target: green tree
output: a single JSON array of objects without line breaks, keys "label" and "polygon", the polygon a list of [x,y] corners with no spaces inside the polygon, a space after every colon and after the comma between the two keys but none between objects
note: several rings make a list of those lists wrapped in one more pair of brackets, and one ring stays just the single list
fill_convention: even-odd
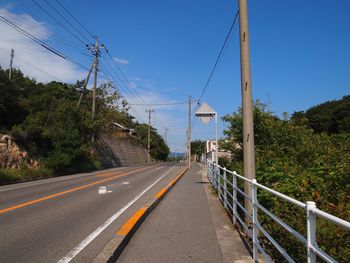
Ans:
[{"label": "green tree", "polygon": [[[168,157],[170,150],[168,146],[166,144],[163,138],[158,134],[156,129],[152,127],[151,126],[150,133],[150,137],[151,155],[153,159],[165,161]],[[147,147],[148,143],[148,125],[144,124],[138,124],[135,128],[138,135],[139,137],[140,135],[141,142],[144,147]]]}]

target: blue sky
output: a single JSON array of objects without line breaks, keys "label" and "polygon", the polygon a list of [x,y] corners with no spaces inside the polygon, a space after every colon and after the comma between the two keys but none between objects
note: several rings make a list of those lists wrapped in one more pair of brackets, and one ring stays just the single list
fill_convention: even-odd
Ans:
[{"label": "blue sky", "polygon": [[[172,96],[143,89],[141,87],[168,92],[190,94],[195,98],[199,96],[217,56],[237,9],[237,1],[229,0],[164,1],[156,0],[143,1],[139,0],[100,1],[60,0],[83,24],[105,44],[130,81],[130,87],[121,89],[123,94],[133,102],[159,103],[168,102],[187,101],[187,96]],[[338,99],[350,92],[350,1],[311,0],[305,1],[249,0],[249,18],[253,90],[253,97],[267,103],[270,95],[271,110],[279,116],[284,112],[292,113],[332,99]],[[203,99],[216,110],[220,116],[235,111],[241,104],[238,26],[236,26],[228,46]],[[62,37],[84,47],[70,34],[66,32],[31,1],[27,0],[7,1],[2,0],[1,5],[1,14],[27,25],[30,32],[34,33],[51,45],[75,58],[88,67],[89,59],[57,39]],[[22,38],[14,38],[12,29],[7,29],[7,36],[0,43],[0,64],[4,67],[8,66],[7,58],[5,50],[15,46],[17,55],[30,61],[45,71],[66,81],[84,77],[86,72],[77,66],[63,63]],[[165,127],[169,128],[167,140],[172,150],[182,151],[184,148],[188,105],[181,105],[155,108],[156,112],[152,123],[163,135]],[[213,123],[205,125],[197,121],[193,131],[193,138],[208,139],[213,138],[214,132]],[[146,120],[145,107],[134,106],[140,119]],[[48,81],[48,77],[27,68],[28,74],[35,75],[39,80]],[[58,18],[43,0],[34,0]],[[56,0],[47,0],[58,8]],[[130,94],[129,88],[137,97],[137,101]],[[52,66],[52,60],[57,60],[57,66]],[[25,65],[16,64],[25,71]],[[220,134],[224,127],[220,121]],[[5,25],[1,22],[2,33]]]}]

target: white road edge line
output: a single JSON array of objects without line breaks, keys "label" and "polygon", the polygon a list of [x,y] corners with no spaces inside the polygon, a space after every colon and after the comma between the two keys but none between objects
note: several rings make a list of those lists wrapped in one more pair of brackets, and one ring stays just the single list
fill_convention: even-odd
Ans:
[{"label": "white road edge line", "polygon": [[88,236],[79,244],[73,249],[70,251],[62,258],[57,262],[60,263],[68,263],[96,238],[99,235],[111,224],[125,211],[132,205],[143,195],[168,174],[175,166],[172,166],[169,170],[150,185],[140,193],[133,199],[117,212],[114,214],[93,232]]}]

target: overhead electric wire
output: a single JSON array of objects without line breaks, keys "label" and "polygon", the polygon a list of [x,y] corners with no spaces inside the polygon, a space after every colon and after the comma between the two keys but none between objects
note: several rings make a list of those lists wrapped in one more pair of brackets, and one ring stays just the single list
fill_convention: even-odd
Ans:
[{"label": "overhead electric wire", "polygon": [[[113,82],[118,82],[116,86],[123,87],[125,85],[125,88],[130,92],[127,92],[133,99],[136,102],[140,99],[142,103],[134,103],[144,107],[148,104],[143,101],[142,97],[138,97],[137,92],[129,87],[130,82],[118,65],[113,59],[110,53],[106,50],[108,55],[114,63],[120,74],[122,78],[114,71],[113,67],[109,65],[117,79],[122,83],[124,83],[124,85],[120,84],[115,78]],[[32,2],[38,6],[42,11],[58,24],[72,35],[78,40],[85,45],[84,41],[57,19],[48,11],[36,1],[32,0]],[[46,0],[44,0],[54,11],[80,35],[85,39],[89,41],[69,20],[65,18],[63,14],[49,2]],[[93,38],[95,38],[86,27],[81,23],[74,16],[60,1],[56,0],[60,7],[66,11],[74,20],[76,22]],[[70,60],[75,63],[87,70],[87,68],[78,62],[67,56],[63,56],[64,53],[58,52],[45,43],[40,43],[44,47],[52,52],[57,52],[57,55],[61,55],[62,58]],[[158,117],[156,113],[154,115],[156,119],[160,122]],[[37,39],[37,41],[43,42],[41,40]],[[30,37],[30,33],[26,36]],[[161,93],[166,93],[168,92],[158,92]],[[151,91],[156,92],[155,89]],[[184,94],[175,94],[177,95],[182,95]],[[81,52],[83,55],[87,55]],[[105,61],[109,64],[107,60]],[[173,92],[172,95],[175,95]]]},{"label": "overhead electric wire", "polygon": [[[119,83],[114,79],[113,75],[112,75],[105,69],[101,67],[101,72],[103,72],[107,78],[109,78],[108,80],[114,83],[116,90],[119,92],[120,96],[125,97],[118,88],[118,84],[120,88],[121,87]],[[134,109],[134,114],[137,115],[138,119],[143,122],[145,122],[145,121],[142,117],[142,116],[136,107],[132,107],[133,111]],[[130,103],[126,104],[129,105],[129,104]]]},{"label": "overhead electric wire", "polygon": [[[61,52],[53,47],[50,46],[27,31],[20,27],[16,24],[6,18],[2,16],[0,16],[0,20],[1,20],[8,25],[17,31],[29,38],[36,43],[58,56],[62,58],[70,61],[78,65],[84,69],[84,70],[88,70],[88,68],[83,65],[79,62]],[[144,121],[141,114],[137,113],[137,109],[136,111],[134,106],[133,108],[136,113],[135,114],[139,115],[138,117],[141,121],[145,122]],[[108,78],[104,77],[99,73],[98,72],[98,76],[103,79],[107,81],[111,81],[111,79],[107,77]],[[50,77],[52,77],[60,81],[59,79],[51,75]],[[115,85],[115,87],[118,91],[117,87],[118,85]],[[113,83],[117,82],[114,80],[115,81],[112,80]],[[37,70],[39,70],[38,67]],[[27,62],[22,62],[25,63]],[[45,74],[43,71],[42,72]]]},{"label": "overhead electric wire", "polygon": [[72,17],[87,33],[93,38],[95,38],[95,36],[80,22],[79,21],[64,5],[58,0],[54,0]]},{"label": "overhead electric wire", "polygon": [[[149,106],[166,106],[177,105],[186,104],[190,103],[187,101],[183,101],[185,102],[177,102],[161,103],[154,103],[138,104],[131,104],[134,105]],[[192,100],[192,102],[199,101],[197,100]]]},{"label": "overhead electric wire", "polygon": [[[79,43],[74,42],[65,38],[60,35],[57,35],[56,33],[49,36],[52,38],[64,44],[77,50],[81,49],[85,51],[86,50],[86,46],[84,44],[84,46]],[[27,10],[28,13],[34,13],[34,11],[32,7],[31,6],[22,4],[22,7]],[[21,26],[23,27],[27,27],[27,24],[23,24],[23,23],[13,18],[11,18],[13,22],[16,22],[16,24]],[[46,34],[46,32],[36,30],[36,28],[31,28],[31,31],[36,33],[39,34]],[[21,4],[19,0],[16,1],[20,4]]]},{"label": "overhead electric wire", "polygon": [[[65,81],[63,81],[57,77],[32,64],[16,54],[14,55],[15,61],[16,61],[22,62],[21,63],[31,67],[40,72],[58,81],[63,83]],[[0,47],[0,52],[4,54],[9,55],[11,54],[11,52],[5,49],[1,48]]]},{"label": "overhead electric wire", "polygon": [[[223,44],[220,50],[212,69],[210,73],[204,86],[200,96],[199,97],[198,102],[193,109],[192,113],[193,112],[195,112],[198,108],[200,104],[201,100],[205,93],[213,76],[225,50],[229,41],[231,34],[236,24],[239,13],[239,11],[236,12],[236,13],[233,21],[226,36]],[[192,129],[193,129],[196,123],[197,117],[196,119],[194,115],[193,117],[192,124]]]},{"label": "overhead electric wire", "polygon": [[0,20],[1,20],[22,34],[26,36],[35,42],[56,55],[62,58],[70,61],[76,64],[82,68],[86,70],[88,70],[88,68],[79,62],[69,56],[58,50],[53,47],[50,46],[41,40],[31,34],[25,30],[21,28],[14,23],[10,21],[2,16],[0,16]]},{"label": "overhead electric wire", "polygon": [[151,91],[155,93],[159,93],[164,94],[178,96],[187,96],[185,97],[189,96],[188,94],[176,93],[165,91],[158,90],[154,89],[141,86],[139,84],[135,84],[136,88],[140,89],[147,90]]},{"label": "overhead electric wire", "polygon": [[79,37],[73,32],[69,29],[62,23],[58,20],[49,12],[43,7],[35,0],[30,0],[35,4],[48,16],[63,28],[72,35],[84,45],[88,44],[86,43]]},{"label": "overhead electric wire", "polygon": [[89,43],[90,41],[89,39],[76,28],[65,16],[61,14],[61,12],[54,7],[48,0],[44,0],[47,4],[48,5],[67,23],[79,34],[88,41],[86,42]]},{"label": "overhead electric wire", "polygon": [[[127,88],[127,89],[131,91],[131,93],[136,94],[135,96],[138,96],[136,91],[132,89],[129,88],[130,81],[128,79],[124,73],[116,62],[113,58],[113,57],[106,47],[106,52],[108,55],[110,59],[116,67],[122,76],[124,80],[123,82],[124,82]],[[161,122],[159,116],[158,117],[156,110],[154,113],[154,116],[157,121],[161,127],[161,128],[165,128],[165,126],[161,125]],[[148,104],[143,101],[142,97],[140,97],[141,103],[139,104]],[[115,72],[114,69],[113,71]],[[147,109],[146,107],[145,109]]]},{"label": "overhead electric wire", "polygon": [[[131,89],[129,86],[129,81],[126,76],[119,67],[113,59],[109,52],[108,53],[108,49],[105,49],[110,58],[117,67],[120,73],[123,77],[123,79],[119,77],[117,73],[111,65],[104,56],[102,52],[100,56],[104,59],[108,66],[109,66],[116,77],[122,84],[119,84],[120,86],[126,88],[124,89],[128,90],[127,94],[128,93],[130,97],[129,100],[131,99],[131,96],[135,102],[134,105],[135,106],[143,106],[146,104],[148,104],[143,101],[142,97],[138,97],[138,95],[135,90]],[[154,114],[154,115],[157,120],[158,120],[159,124],[161,123],[159,120],[159,118],[156,113],[155,111]],[[148,108],[146,107],[143,109],[145,110]],[[141,103],[139,101],[140,99]]]},{"label": "overhead electric wire", "polygon": [[51,47],[41,40],[29,33],[25,30],[18,26],[14,23],[2,16],[0,16],[0,19],[8,25],[16,30],[22,34],[26,36],[35,42],[39,44],[46,49],[58,56],[64,59],[66,59],[66,58],[62,53],[55,49],[56,48]]},{"label": "overhead electric wire", "polygon": [[199,97],[199,102],[198,102],[199,104],[201,100],[208,87],[209,84],[212,78],[219,63],[225,48],[226,48],[229,38],[232,32],[237,20],[239,13],[239,11],[237,11],[237,12],[227,34],[223,44],[217,57],[213,67],[205,84],[200,96]]}]

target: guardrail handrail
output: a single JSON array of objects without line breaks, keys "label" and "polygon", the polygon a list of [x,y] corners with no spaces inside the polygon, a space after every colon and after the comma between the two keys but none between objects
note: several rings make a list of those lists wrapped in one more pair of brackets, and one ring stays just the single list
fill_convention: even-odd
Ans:
[{"label": "guardrail handrail", "polygon": [[[270,188],[258,183],[255,179],[250,180],[240,175],[234,171],[230,171],[213,163],[207,159],[207,166],[208,178],[213,187],[218,191],[218,196],[226,209],[230,208],[232,211],[232,220],[235,225],[238,223],[243,227],[243,231],[252,239],[252,244],[253,258],[255,262],[259,262],[258,254],[260,253],[267,262],[273,262],[269,255],[267,254],[259,240],[259,233],[262,233],[281,254],[288,262],[295,262],[291,256],[286,251],[261,225],[258,218],[258,210],[261,211],[281,226],[305,246],[307,251],[307,263],[316,263],[317,256],[330,263],[337,263],[337,261],[320,248],[318,246],[316,240],[316,221],[318,216],[338,226],[350,231],[350,222],[344,220],[323,211],[317,208],[315,202],[309,201],[305,203],[299,201]],[[307,232],[307,236],[305,237],[267,209],[258,202],[258,189],[264,190],[275,196],[306,210],[307,225],[306,228]],[[251,184],[252,192],[251,198],[237,186],[237,178]],[[242,204],[238,203],[237,193],[246,199],[251,201],[253,205],[252,214],[247,211]],[[238,206],[252,223],[252,229],[247,225],[237,212]],[[227,173],[232,174],[232,183],[227,178]],[[233,192],[228,192],[227,184],[231,186]],[[228,196],[233,200],[231,204],[228,200]]]}]

